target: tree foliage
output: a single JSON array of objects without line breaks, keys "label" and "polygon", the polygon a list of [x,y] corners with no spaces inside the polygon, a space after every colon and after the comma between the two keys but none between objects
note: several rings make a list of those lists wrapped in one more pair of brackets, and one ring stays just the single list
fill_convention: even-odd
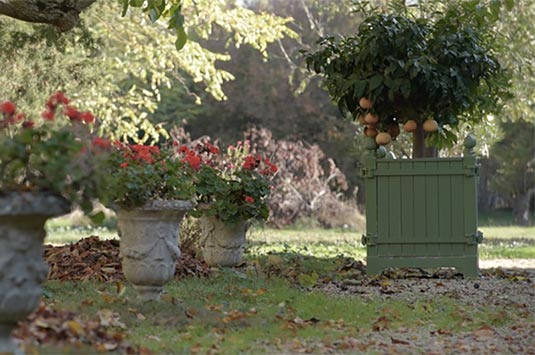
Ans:
[{"label": "tree foliage", "polygon": [[507,85],[505,72],[496,57],[496,49],[492,39],[492,28],[490,22],[497,20],[496,13],[501,8],[493,6],[489,11],[480,11],[481,1],[459,3],[423,17],[421,12],[412,12],[406,6],[398,5],[387,11],[376,8],[371,10],[355,35],[337,38],[333,36],[324,37],[319,43],[320,49],[315,52],[306,54],[308,67],[318,73],[324,74],[327,88],[339,107],[343,115],[352,115],[354,119],[369,110],[359,106],[359,101],[363,96],[375,102],[371,111],[379,116],[379,129],[385,131],[390,124],[414,119],[419,122],[433,117],[443,129],[428,138],[436,144],[453,143],[456,139],[455,130],[462,121],[479,122],[486,115],[497,111],[506,92]]},{"label": "tree foliage", "polygon": [[[191,40],[179,51],[175,50],[176,33],[162,20],[153,18],[154,23],[150,23],[142,12],[128,10],[123,17],[118,2],[98,2],[82,15],[83,26],[59,37],[51,28],[36,27],[5,18],[0,19],[4,25],[0,31],[0,38],[5,39],[12,51],[3,51],[0,55],[8,67],[13,67],[14,71],[2,73],[5,84],[0,91],[1,97],[15,100],[23,96],[30,107],[50,92],[60,89],[82,99],[102,120],[101,129],[120,137],[128,137],[140,140],[156,139],[166,132],[162,127],[151,123],[150,116],[156,109],[161,99],[160,88],[176,85],[189,79],[202,86],[210,95],[219,100],[226,99],[221,87],[224,82],[235,79],[231,73],[220,68],[220,62],[229,61],[228,47],[217,51],[211,51],[201,45],[198,40],[208,36],[216,29],[230,34],[231,38],[227,44],[237,46],[248,45],[258,49],[265,57],[267,44],[279,38],[295,35],[287,26],[289,19],[255,12],[227,1],[182,1],[181,13],[185,14],[184,27]],[[80,42],[88,38],[88,46],[80,46]],[[169,7],[175,3],[168,2]]]}]

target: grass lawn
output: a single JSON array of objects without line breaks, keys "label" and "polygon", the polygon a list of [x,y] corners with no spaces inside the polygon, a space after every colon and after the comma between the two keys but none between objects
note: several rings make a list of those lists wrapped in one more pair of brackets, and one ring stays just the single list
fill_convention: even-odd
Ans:
[{"label": "grass lawn", "polygon": [[[443,334],[473,333],[482,327],[501,327],[528,320],[521,315],[503,305],[494,306],[480,305],[465,306],[448,297],[434,297],[416,301],[402,300],[372,300],[359,297],[336,297],[320,291],[313,291],[289,285],[288,281],[278,277],[267,278],[259,275],[247,275],[229,268],[205,279],[187,279],[170,283],[161,302],[137,303],[132,289],[127,286],[125,292],[118,294],[116,284],[49,282],[44,286],[47,296],[63,309],[79,312],[88,320],[106,317],[113,329],[126,335],[126,340],[158,354],[165,353],[181,354],[186,353],[267,353],[324,352],[329,349],[352,353],[375,346],[362,341],[375,332],[392,333],[401,338],[400,345],[411,340],[407,335],[412,331],[436,332]],[[40,349],[46,353],[46,346]],[[422,350],[412,349],[418,353]]]},{"label": "grass lawn", "polygon": [[[535,348],[535,310],[529,298],[534,278],[521,274],[499,274],[500,281],[487,276],[479,280],[415,279],[407,286],[404,280],[366,279],[345,269],[348,261],[365,259],[365,248],[359,243],[362,232],[343,230],[281,230],[254,228],[249,233],[245,257],[246,265],[239,268],[214,269],[210,277],[175,280],[167,285],[161,302],[140,303],[136,300],[135,292],[126,281],[104,283],[47,281],[44,285],[45,303],[55,309],[76,312],[80,322],[105,324],[108,332],[117,332],[113,337],[135,347],[133,353],[213,354],[262,353],[355,353],[372,354],[395,353],[417,354],[432,353],[523,353],[526,349]],[[535,227],[490,226],[481,228],[486,239],[480,247],[480,258],[535,258]],[[93,235],[105,239],[118,237],[114,228],[73,228],[53,220],[48,226],[47,243],[63,244]],[[104,343],[87,345],[80,344],[27,346],[28,352],[51,353],[93,353],[95,349],[122,352],[126,350]],[[62,326],[79,335],[87,331],[71,319]],[[365,293],[366,288],[372,288],[374,293]]]},{"label": "grass lawn", "polygon": [[[361,243],[362,231],[357,231],[337,229],[330,230],[318,229],[288,229],[280,230],[265,228],[254,228],[248,232],[248,252],[254,254],[294,252],[304,255],[313,255],[319,257],[335,257],[340,255],[359,259],[364,258],[366,253],[365,248]],[[516,258],[535,258],[535,227],[507,226],[501,225],[499,226],[483,226],[479,228],[483,233],[484,241],[480,247],[480,259]],[[83,227],[71,227],[61,219],[50,221],[47,226],[48,232],[45,243],[62,244],[76,241],[82,238],[96,235],[103,239],[109,239],[118,238],[115,228],[101,227],[97,228]]]}]

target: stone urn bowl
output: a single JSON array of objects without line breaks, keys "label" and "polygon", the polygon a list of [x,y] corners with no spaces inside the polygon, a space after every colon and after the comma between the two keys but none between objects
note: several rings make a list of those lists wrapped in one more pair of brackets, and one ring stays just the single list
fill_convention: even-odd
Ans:
[{"label": "stone urn bowl", "polygon": [[176,261],[181,255],[179,247],[179,232],[180,224],[186,212],[192,208],[192,202],[180,200],[153,200],[141,207],[132,209],[117,209],[117,215],[118,227],[120,239],[120,254],[124,275],[136,291],[140,300],[159,300],[165,284],[174,278],[176,267]]},{"label": "stone urn bowl", "polygon": [[46,235],[44,226],[47,219],[65,214],[70,212],[70,204],[63,198],[55,195],[36,192],[0,192],[0,354],[8,353],[22,353],[11,337],[11,333],[18,321],[25,319],[38,305],[42,293],[41,284],[48,276],[48,268],[43,259],[43,242]]},{"label": "stone urn bowl", "polygon": [[203,257],[206,263],[211,266],[235,266],[241,263],[246,243],[247,221],[243,220],[236,223],[229,224],[225,223],[215,216],[203,216],[200,218],[201,232],[200,244]]}]

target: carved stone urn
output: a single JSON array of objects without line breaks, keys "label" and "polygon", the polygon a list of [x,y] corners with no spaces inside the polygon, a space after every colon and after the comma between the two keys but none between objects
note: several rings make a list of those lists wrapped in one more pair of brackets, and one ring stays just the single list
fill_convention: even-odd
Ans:
[{"label": "carved stone urn", "polygon": [[200,218],[201,232],[200,245],[202,250],[203,258],[208,265],[215,266],[235,266],[241,263],[246,243],[247,221],[241,221],[231,224],[226,224],[218,218],[214,216],[203,216]]},{"label": "carved stone urn", "polygon": [[179,200],[153,200],[141,207],[128,210],[120,208],[117,212],[118,227],[120,239],[120,255],[122,259],[122,268],[125,276],[137,292],[139,300],[159,300],[165,284],[174,278],[176,266],[176,261],[181,255],[179,247],[179,232],[180,224],[186,212],[192,208],[192,202]]},{"label": "carved stone urn", "polygon": [[70,205],[64,198],[54,195],[35,192],[12,192],[0,193],[0,353],[20,353],[21,351],[11,337],[11,333],[18,321],[22,320],[37,307],[42,293],[41,284],[47,277],[48,268],[43,259],[43,241],[46,234],[44,226],[47,219],[65,214],[70,211]]}]

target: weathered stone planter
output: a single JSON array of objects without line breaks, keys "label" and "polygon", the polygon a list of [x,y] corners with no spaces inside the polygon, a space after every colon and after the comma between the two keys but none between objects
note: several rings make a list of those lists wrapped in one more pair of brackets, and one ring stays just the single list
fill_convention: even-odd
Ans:
[{"label": "weathered stone planter", "polygon": [[243,221],[230,225],[226,224],[216,217],[208,217],[204,216],[200,218],[201,228],[201,234],[200,245],[202,250],[203,257],[207,264],[214,266],[235,266],[241,263],[246,242],[247,221]]},{"label": "weathered stone planter", "polygon": [[373,142],[368,147],[369,151],[363,158],[363,167],[362,174],[365,179],[366,209],[366,233],[363,237],[363,243],[367,248],[367,274],[374,275],[389,267],[425,268],[444,267],[454,267],[465,276],[474,277],[478,276],[478,244],[482,239],[482,234],[477,229],[477,180],[478,176],[477,159],[473,150],[477,141],[470,135],[465,141],[464,157],[454,158],[395,159],[386,154],[385,148],[377,148]]},{"label": "weathered stone planter", "polygon": [[175,200],[171,201],[157,200],[148,203],[142,207],[129,210],[117,210],[118,227],[121,240],[120,247],[120,254],[122,258],[122,266],[125,277],[131,283],[138,293],[138,297],[142,300],[159,300],[164,285],[173,278],[176,266],[176,260],[180,257],[181,253],[178,247],[180,224],[186,212],[192,208],[192,203],[188,201]]},{"label": "weathered stone planter", "polygon": [[11,192],[4,194],[0,194],[0,353],[20,353],[21,351],[12,339],[10,334],[18,321],[22,320],[37,307],[42,291],[40,284],[47,278],[48,268],[42,257],[43,251],[43,241],[46,234],[44,226],[47,219],[65,214],[70,211],[70,204],[64,199],[54,195],[30,192],[19,193]]}]

